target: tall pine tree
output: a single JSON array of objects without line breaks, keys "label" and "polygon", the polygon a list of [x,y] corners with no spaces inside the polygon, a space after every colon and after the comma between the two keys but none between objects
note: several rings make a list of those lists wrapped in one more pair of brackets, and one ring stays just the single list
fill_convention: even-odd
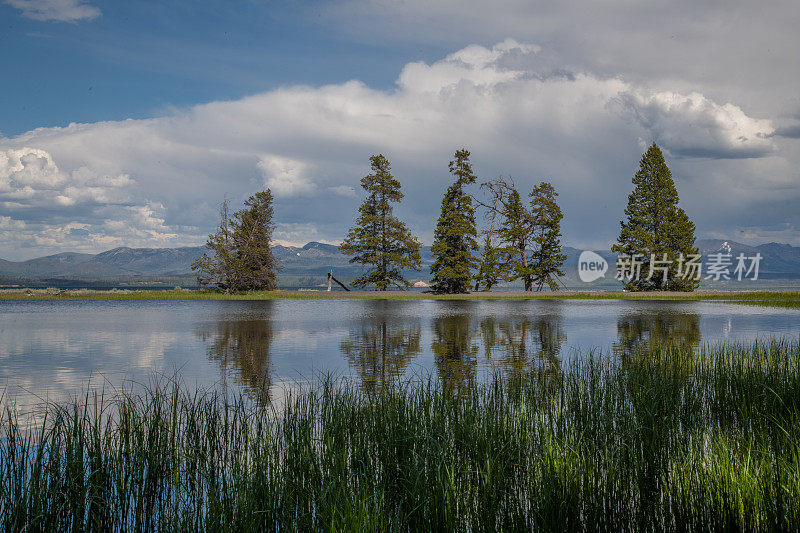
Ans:
[{"label": "tall pine tree", "polygon": [[547,182],[542,182],[533,188],[530,194],[531,202],[530,216],[532,233],[532,249],[529,266],[533,272],[534,283],[539,291],[545,283],[552,290],[558,290],[558,276],[565,275],[561,268],[567,256],[562,251],[560,240],[561,235],[560,224],[563,214],[556,200],[558,195],[553,186]]},{"label": "tall pine tree", "polygon": [[449,171],[455,178],[454,183],[447,189],[442,202],[441,213],[435,229],[432,250],[435,259],[431,267],[433,278],[431,286],[435,292],[450,293],[465,293],[469,291],[472,275],[471,270],[476,268],[478,262],[472,251],[478,250],[475,214],[471,196],[464,192],[465,186],[474,183],[476,179],[469,160],[470,153],[466,148],[455,152],[455,159],[449,163]]},{"label": "tall pine tree", "polygon": [[[695,246],[694,225],[683,210],[678,206],[679,198],[671,173],[658,146],[654,143],[641,158],[639,170],[633,178],[634,190],[629,196],[625,213],[627,220],[621,222],[621,231],[617,243],[612,246],[612,251],[630,256],[639,255],[638,259],[641,263],[641,274],[637,279],[635,275],[625,285],[626,289],[636,291],[651,290],[692,291],[699,285],[696,280],[681,276],[679,272],[681,254],[685,259],[690,255],[699,253]],[[654,256],[659,263],[655,264],[651,275],[651,260]]]},{"label": "tall pine tree", "polygon": [[421,263],[420,249],[422,244],[409,231],[405,224],[394,215],[392,203],[398,203],[403,197],[400,184],[391,173],[390,162],[381,154],[370,158],[372,172],[361,180],[361,185],[368,194],[359,209],[359,216],[354,227],[350,229],[347,236],[340,246],[342,253],[353,256],[349,261],[372,267],[352,283],[356,286],[376,285],[377,290],[385,291],[391,283],[402,287],[408,284],[401,274],[401,270],[405,268],[419,270]]}]

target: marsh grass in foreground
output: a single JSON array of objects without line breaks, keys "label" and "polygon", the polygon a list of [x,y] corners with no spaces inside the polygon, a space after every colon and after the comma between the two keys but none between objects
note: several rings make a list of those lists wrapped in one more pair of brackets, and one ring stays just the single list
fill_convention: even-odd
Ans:
[{"label": "marsh grass in foreground", "polygon": [[25,431],[8,414],[0,423],[0,515],[4,530],[306,530],[310,529],[439,530],[555,529],[560,530],[716,530],[721,529],[796,530],[800,524],[800,352],[797,342],[773,341],[749,346],[726,345],[701,348],[700,353],[667,349],[623,359],[588,355],[565,367],[558,377],[499,380],[451,388],[436,381],[412,381],[375,393],[366,394],[346,382],[326,381],[288,398],[279,409],[238,396],[192,390],[162,381],[144,392],[50,407],[42,427]]}]

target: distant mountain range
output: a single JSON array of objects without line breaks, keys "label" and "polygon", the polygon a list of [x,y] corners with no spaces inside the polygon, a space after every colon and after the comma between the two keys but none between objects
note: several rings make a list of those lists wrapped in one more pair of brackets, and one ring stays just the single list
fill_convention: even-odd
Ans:
[{"label": "distant mountain range", "polygon": [[[0,285],[43,285],[61,287],[82,285],[78,282],[92,282],[88,285],[153,285],[166,284],[187,286],[193,284],[194,278],[190,265],[206,251],[205,247],[155,248],[133,248],[121,247],[97,254],[88,254],[67,252],[18,262],[0,260]],[[271,249],[282,267],[279,277],[281,285],[291,287],[319,285],[324,282],[331,267],[338,279],[350,280],[360,275],[362,268],[349,262],[347,257],[340,253],[337,246],[316,242],[310,242],[301,247],[276,245]],[[423,247],[425,273],[431,261],[429,247]],[[415,272],[408,272],[412,278]]]},{"label": "distant mountain range", "polygon": [[[0,278],[3,284],[24,284],[37,281],[57,286],[64,281],[113,281],[117,282],[135,280],[141,284],[160,280],[190,284],[192,279],[191,263],[204,253],[205,247],[159,248],[133,248],[121,247],[97,254],[62,253],[20,262],[0,260]],[[336,246],[315,242],[311,242],[301,247],[275,245],[272,251],[282,266],[280,281],[283,286],[308,286],[321,284],[332,267],[337,277],[344,280],[354,279],[363,269],[348,262],[348,257],[341,254]],[[734,257],[740,253],[751,255],[762,253],[760,277],[764,279],[800,280],[800,248],[786,244],[772,243],[754,246],[716,239],[701,239],[696,242],[703,256],[720,251],[732,253]],[[567,284],[575,283],[578,258],[582,250],[571,247],[563,247],[567,257],[564,267]],[[422,247],[423,267],[421,272],[407,272],[408,278],[427,280],[432,259],[429,247]],[[610,270],[614,269],[615,255],[608,250],[595,250],[609,262]],[[607,279],[606,283],[613,283],[613,279]]]},{"label": "distant mountain range", "polygon": [[709,254],[718,252],[731,253],[734,258],[741,253],[750,256],[760,253],[762,257],[760,268],[760,277],[767,279],[800,279],[800,247],[795,247],[788,244],[771,243],[754,246],[750,246],[731,241],[727,241],[716,239],[704,239],[697,242],[698,246],[705,257]]},{"label": "distant mountain range", "polygon": [[119,278],[129,276],[170,276],[191,273],[191,263],[203,253],[203,247],[186,247],[184,248],[117,248],[94,255],[69,252],[18,262],[0,260],[0,276],[26,278],[64,277],[69,278]]}]

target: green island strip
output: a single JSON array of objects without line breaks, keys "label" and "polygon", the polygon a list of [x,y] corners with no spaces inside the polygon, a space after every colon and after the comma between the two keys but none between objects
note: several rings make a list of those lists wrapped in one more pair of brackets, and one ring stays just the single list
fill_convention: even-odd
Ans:
[{"label": "green island strip", "polygon": [[751,304],[800,308],[800,290],[772,291],[706,291],[684,292],[633,292],[577,291],[539,292],[507,291],[475,292],[464,294],[439,294],[417,291],[336,291],[286,290],[247,292],[228,294],[220,292],[184,289],[178,290],[104,290],[6,289],[0,291],[0,301],[61,300],[239,300],[248,301],[290,299],[369,299],[428,300],[476,300],[521,299],[633,300],[652,301],[726,301]]}]

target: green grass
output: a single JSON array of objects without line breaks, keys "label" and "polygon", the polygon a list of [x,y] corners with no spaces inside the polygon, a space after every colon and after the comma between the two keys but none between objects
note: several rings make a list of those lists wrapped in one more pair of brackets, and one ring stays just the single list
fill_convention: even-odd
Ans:
[{"label": "green grass", "polygon": [[50,407],[39,429],[24,429],[9,414],[0,420],[0,521],[4,530],[373,530],[701,530],[796,530],[800,525],[800,351],[797,342],[773,341],[760,344],[712,346],[693,352],[667,349],[622,359],[585,355],[559,373],[513,381],[494,380],[451,390],[434,381],[417,380],[369,394],[343,382],[325,380],[288,398],[280,408],[222,392],[205,392],[161,381],[144,391]]},{"label": "green grass", "polygon": [[14,289],[0,291],[0,301],[19,300],[31,301],[42,300],[252,300],[343,298],[362,299],[403,299],[470,300],[493,299],[595,299],[704,301],[721,300],[748,304],[800,308],[800,291],[700,291],[693,293],[643,293],[566,291],[559,293],[547,293],[499,292],[444,295],[411,291],[366,292],[353,292],[335,291],[330,293],[323,291],[273,291],[226,294],[209,291],[183,290],[153,291],[103,291],[81,290],[67,291]]}]

